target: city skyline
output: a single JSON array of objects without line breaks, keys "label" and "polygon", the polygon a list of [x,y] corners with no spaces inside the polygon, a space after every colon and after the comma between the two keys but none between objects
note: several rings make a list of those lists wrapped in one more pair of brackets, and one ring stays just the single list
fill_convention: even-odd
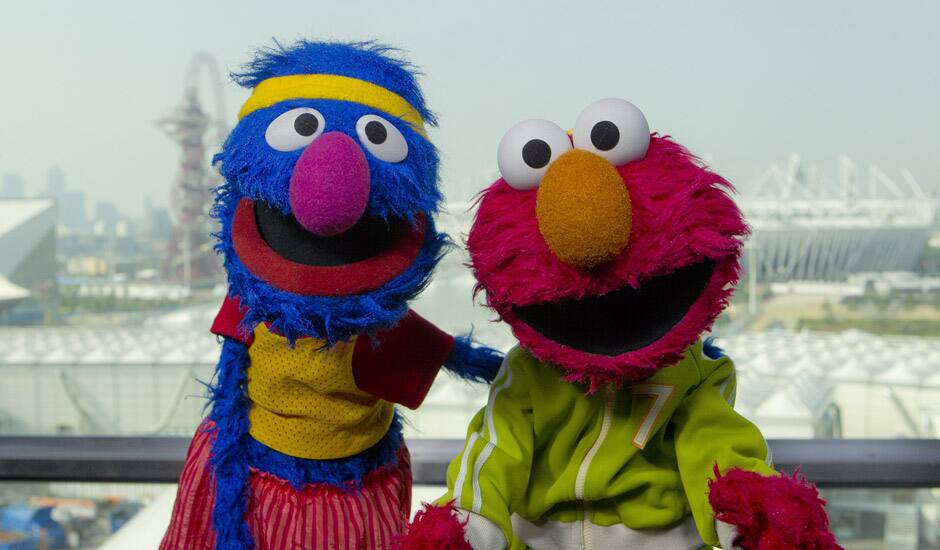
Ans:
[{"label": "city skyline", "polygon": [[54,199],[58,205],[58,225],[69,230],[104,232],[112,232],[119,222],[147,223],[147,218],[154,215],[161,216],[170,216],[166,205],[155,204],[150,196],[138,197],[143,207],[139,212],[126,212],[119,209],[114,201],[88,196],[85,189],[77,189],[69,183],[67,176],[59,165],[51,165],[41,186],[27,186],[19,172],[8,172],[0,173],[0,200],[11,200]]},{"label": "city skyline", "polygon": [[[938,140],[940,71],[932,59],[930,22],[938,20],[940,4],[914,1],[889,8],[874,2],[853,3],[850,7],[797,1],[784,6],[621,3],[593,3],[573,15],[547,3],[448,5],[413,2],[406,11],[369,3],[319,5],[282,1],[272,7],[243,3],[166,3],[147,5],[102,2],[75,4],[40,2],[6,5],[0,27],[0,45],[8,52],[7,73],[16,77],[0,90],[0,173],[20,173],[30,195],[43,186],[49,166],[62,165],[72,187],[85,191],[91,203],[110,200],[131,217],[141,214],[143,195],[165,206],[176,174],[179,151],[155,126],[155,121],[182,100],[185,69],[193,52],[208,51],[229,71],[248,60],[253,48],[271,44],[271,38],[377,39],[403,48],[422,70],[425,93],[442,124],[430,134],[442,152],[442,179],[446,190],[465,185],[467,194],[490,183],[482,177],[495,166],[495,146],[503,132],[520,118],[541,117],[569,126],[582,107],[598,97],[620,95],[640,105],[654,129],[673,135],[697,153],[712,159],[718,170],[743,187],[769,165],[794,152],[829,171],[845,153],[864,165],[875,163],[892,175],[907,167],[924,187],[937,189],[940,173],[933,151]],[[246,92],[226,81],[224,92],[231,123]]]}]

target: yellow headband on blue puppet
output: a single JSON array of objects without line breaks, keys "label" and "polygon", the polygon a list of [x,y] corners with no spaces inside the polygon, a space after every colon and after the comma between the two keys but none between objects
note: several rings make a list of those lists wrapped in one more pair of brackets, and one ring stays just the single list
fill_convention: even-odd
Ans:
[{"label": "yellow headband on blue puppet", "polygon": [[372,107],[407,122],[419,135],[426,136],[424,122],[419,112],[409,102],[399,95],[379,85],[357,78],[328,74],[299,74],[268,78],[257,84],[239,112],[239,120],[252,112],[289,99],[318,99],[348,101]]}]

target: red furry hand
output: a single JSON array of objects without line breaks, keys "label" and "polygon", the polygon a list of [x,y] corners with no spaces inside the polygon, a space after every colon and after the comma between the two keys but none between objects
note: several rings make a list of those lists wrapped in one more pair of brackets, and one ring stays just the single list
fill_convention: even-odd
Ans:
[{"label": "red furry hand", "polygon": [[445,549],[466,550],[473,550],[465,537],[464,527],[465,523],[461,523],[456,516],[456,509],[451,502],[445,506],[439,507],[428,504],[425,504],[423,509],[417,513],[406,534],[397,539],[394,548],[401,550],[441,550]]},{"label": "red furry hand", "polygon": [[747,550],[781,550],[786,549],[831,550],[841,549],[829,529],[829,522],[824,507],[825,501],[820,498],[816,487],[801,478],[782,475],[775,477],[766,477],[756,473],[733,468],[722,476],[715,466],[716,479],[710,483],[709,501],[715,513],[716,519],[735,526],[739,535],[734,546]]}]

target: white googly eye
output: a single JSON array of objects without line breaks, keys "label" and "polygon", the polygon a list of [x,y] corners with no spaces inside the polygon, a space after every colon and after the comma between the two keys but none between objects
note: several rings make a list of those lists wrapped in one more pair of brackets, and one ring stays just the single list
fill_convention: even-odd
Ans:
[{"label": "white googly eye", "polygon": [[610,98],[596,101],[583,110],[576,120],[573,133],[573,143],[576,148],[589,151],[602,157],[616,167],[644,157],[649,147],[650,135],[648,122],[642,112],[633,104],[622,99]]},{"label": "white googly eye", "polygon": [[356,124],[356,130],[361,142],[372,155],[385,162],[396,163],[403,161],[408,155],[408,145],[404,137],[398,129],[384,118],[373,114],[369,114],[361,117]]},{"label": "white googly eye", "polygon": [[295,108],[281,114],[270,123],[265,132],[265,139],[269,146],[276,150],[285,152],[299,149],[307,146],[323,133],[325,125],[325,120],[322,114],[314,108]]},{"label": "white googly eye", "polygon": [[518,123],[508,130],[500,141],[497,154],[498,168],[504,180],[512,187],[518,190],[526,190],[536,188],[545,174],[550,164],[561,155],[572,148],[571,142],[564,130],[550,121],[538,119],[530,119]]}]

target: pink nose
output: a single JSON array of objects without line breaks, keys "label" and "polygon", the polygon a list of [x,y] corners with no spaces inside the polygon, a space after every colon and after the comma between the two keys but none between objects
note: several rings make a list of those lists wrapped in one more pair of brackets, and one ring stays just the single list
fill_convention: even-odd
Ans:
[{"label": "pink nose", "polygon": [[304,150],[294,167],[289,186],[289,201],[294,216],[302,226],[312,233],[322,236],[333,236],[348,230],[360,219],[366,208],[370,192],[370,173],[367,160],[359,145],[347,135],[337,132],[328,132],[319,137]]}]

